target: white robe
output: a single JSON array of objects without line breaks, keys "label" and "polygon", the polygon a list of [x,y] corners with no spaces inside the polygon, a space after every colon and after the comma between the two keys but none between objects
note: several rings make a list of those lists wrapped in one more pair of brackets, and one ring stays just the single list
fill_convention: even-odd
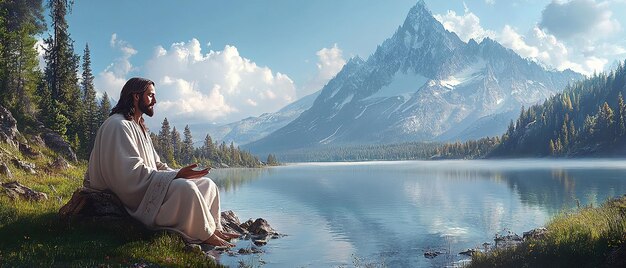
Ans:
[{"label": "white robe", "polygon": [[193,243],[198,243],[206,240],[213,234],[216,229],[221,229],[220,216],[219,190],[213,181],[205,177],[198,179],[175,179],[177,171],[171,169],[164,163],[160,162],[160,158],[155,151],[148,133],[144,133],[141,126],[132,120],[127,120],[120,114],[116,114],[109,117],[102,125],[98,131],[85,176],[85,186],[99,190],[110,190],[121,200],[130,215],[152,229],[165,229],[175,231],[181,234],[186,241]]}]

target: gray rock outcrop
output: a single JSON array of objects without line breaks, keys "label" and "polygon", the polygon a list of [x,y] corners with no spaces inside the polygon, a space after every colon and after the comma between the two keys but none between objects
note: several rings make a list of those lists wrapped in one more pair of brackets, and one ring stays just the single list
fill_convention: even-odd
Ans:
[{"label": "gray rock outcrop", "polygon": [[1,165],[0,163],[0,175],[6,178],[11,178],[13,177],[12,173],[9,168],[6,164],[2,163]]},{"label": "gray rock outcrop", "polygon": [[75,162],[77,161],[77,157],[75,153],[72,149],[69,143],[68,143],[58,134],[51,130],[40,125],[39,128],[40,132],[40,136],[44,142],[47,147],[60,154],[70,161]]},{"label": "gray rock outcrop", "polygon": [[17,126],[17,121],[7,109],[0,105],[0,141],[8,144],[14,147],[18,147],[17,137],[19,133]]},{"label": "gray rock outcrop", "polygon": [[0,186],[8,196],[12,199],[21,198],[25,200],[32,201],[38,201],[47,200],[48,198],[47,194],[41,192],[35,191],[21,184],[16,181],[11,181],[13,182],[2,183]]}]

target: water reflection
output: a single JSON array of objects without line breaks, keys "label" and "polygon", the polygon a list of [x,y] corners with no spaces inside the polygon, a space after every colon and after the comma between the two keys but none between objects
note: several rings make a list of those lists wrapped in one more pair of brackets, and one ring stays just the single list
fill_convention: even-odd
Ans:
[{"label": "water reflection", "polygon": [[262,168],[228,168],[224,169],[212,169],[209,176],[218,186],[222,191],[226,192],[235,191],[244,184],[248,183],[259,178],[260,176],[265,174],[271,176],[272,172],[270,169]]},{"label": "water reflection", "polygon": [[[597,204],[612,196],[626,193],[626,181],[623,177],[626,166],[622,161],[591,161],[517,160],[513,161],[428,161],[349,163],[321,165],[309,164],[266,169],[244,170],[227,170],[217,178],[226,192],[223,199],[237,211],[267,218],[276,228],[290,236],[268,244],[264,258],[272,267],[327,266],[351,265],[354,256],[369,257],[383,261],[388,267],[407,267],[440,266],[462,259],[457,253],[467,248],[478,246],[504,229],[519,233],[540,226],[561,209],[575,207],[578,199],[583,204]],[[441,258],[427,259],[422,254],[428,250],[451,251],[450,255]]]}]

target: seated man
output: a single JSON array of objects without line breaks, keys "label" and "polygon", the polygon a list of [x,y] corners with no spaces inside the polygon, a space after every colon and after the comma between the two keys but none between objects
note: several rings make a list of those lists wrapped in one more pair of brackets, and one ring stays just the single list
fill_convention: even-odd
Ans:
[{"label": "seated man", "polygon": [[195,164],[175,171],[162,162],[153,147],[151,139],[144,124],[143,115],[153,116],[156,101],[154,82],[141,78],[130,78],[123,87],[118,103],[112,110],[109,117],[102,125],[98,131],[85,177],[86,186],[95,189],[112,191],[120,199],[131,216],[152,229],[164,229],[176,231],[189,243],[205,243],[216,246],[232,247],[234,245],[226,241],[239,235],[222,231],[220,220],[220,201],[218,188],[212,180],[204,176],[208,174],[208,169],[194,170]]}]

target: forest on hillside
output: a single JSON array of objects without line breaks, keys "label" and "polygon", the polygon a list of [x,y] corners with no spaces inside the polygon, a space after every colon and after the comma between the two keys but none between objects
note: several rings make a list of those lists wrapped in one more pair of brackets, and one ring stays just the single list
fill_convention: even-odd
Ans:
[{"label": "forest on hillside", "polygon": [[579,157],[586,156],[622,156],[626,155],[624,135],[626,135],[626,105],[623,100],[626,92],[626,70],[624,63],[620,63],[615,70],[605,73],[600,73],[568,86],[563,92],[552,97],[541,104],[522,109],[519,117],[515,122],[511,122],[505,134],[501,137],[502,142],[488,155],[492,157],[513,157],[526,156],[530,157],[557,156]]}]

